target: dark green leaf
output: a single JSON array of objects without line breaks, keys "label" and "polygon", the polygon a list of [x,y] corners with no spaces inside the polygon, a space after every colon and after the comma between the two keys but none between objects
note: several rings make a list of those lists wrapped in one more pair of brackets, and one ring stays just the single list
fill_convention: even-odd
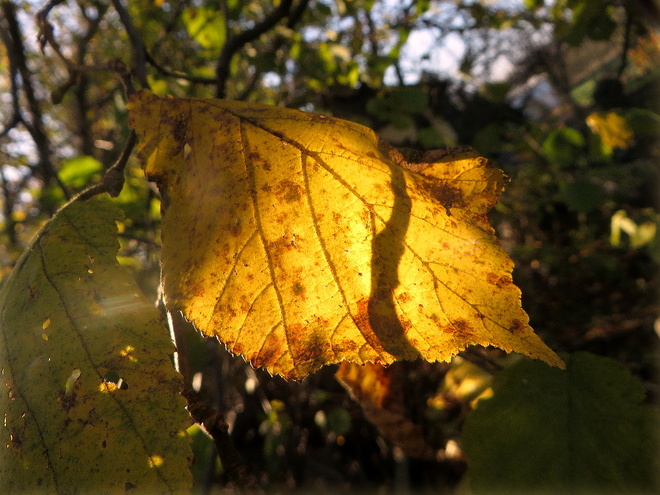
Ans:
[{"label": "dark green leaf", "polygon": [[466,421],[464,429],[464,448],[469,460],[470,478],[475,494],[488,493],[622,493],[653,491],[656,475],[653,458],[657,445],[657,411],[650,406],[643,406],[644,388],[621,363],[587,353],[577,353],[568,358],[566,371],[528,360],[522,360],[499,374],[494,381],[494,397],[481,401]]}]

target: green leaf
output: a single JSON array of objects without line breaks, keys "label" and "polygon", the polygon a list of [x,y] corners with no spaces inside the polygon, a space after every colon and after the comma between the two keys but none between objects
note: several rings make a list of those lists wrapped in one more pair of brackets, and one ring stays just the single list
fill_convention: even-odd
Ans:
[{"label": "green leaf", "polygon": [[580,132],[572,128],[563,128],[552,130],[542,144],[542,148],[547,158],[551,162],[563,165],[570,165],[575,162],[582,153],[582,148],[584,145],[584,138]]},{"label": "green leaf", "polygon": [[653,491],[657,466],[653,467],[653,458],[657,443],[657,409],[640,405],[644,398],[644,388],[623,365],[613,360],[586,353],[577,353],[568,358],[566,371],[523,359],[495,377],[493,398],[481,401],[466,421],[464,428],[464,448],[469,460],[469,473],[474,493],[623,493]]},{"label": "green leaf", "polygon": [[587,37],[593,40],[600,41],[609,39],[616,28],[616,22],[612,19],[608,7],[601,2],[595,2],[592,0],[581,0],[573,4],[573,19],[571,23],[564,32],[557,33],[562,37],[572,46],[578,46]]},{"label": "green leaf", "polygon": [[392,89],[382,97],[374,98],[370,99],[367,103],[367,111],[381,120],[391,122],[395,127],[403,129],[414,126],[413,115],[421,114],[428,108],[429,102],[429,98],[428,94],[419,88],[406,86]]},{"label": "green leaf", "polygon": [[226,38],[226,28],[223,14],[219,11],[204,7],[195,8],[191,7],[186,9],[181,16],[190,37],[196,41],[202,48],[218,50],[224,45]]},{"label": "green leaf", "polygon": [[115,222],[121,218],[119,210],[107,201],[95,199],[84,203],[74,202],[65,207],[43,228],[19,262],[0,292],[2,315],[0,322],[0,410],[4,412],[4,424],[0,428],[0,493],[116,493],[133,489],[141,493],[177,492],[190,488],[191,480],[189,469],[190,447],[185,431],[190,422],[184,408],[185,402],[179,394],[180,379],[169,358],[174,349],[157,309],[142,296],[128,272],[118,266],[115,256],[118,248]]},{"label": "green leaf", "polygon": [[79,156],[65,161],[58,172],[58,176],[62,183],[75,189],[81,189],[99,179],[103,168],[102,164],[97,160],[90,156]]},{"label": "green leaf", "polygon": [[542,7],[543,7],[544,3],[543,0],[524,0],[524,6],[529,10],[537,10]]},{"label": "green leaf", "polygon": [[426,127],[418,130],[418,140],[424,149],[430,149],[439,148],[446,145],[446,140],[439,131],[432,127]]}]

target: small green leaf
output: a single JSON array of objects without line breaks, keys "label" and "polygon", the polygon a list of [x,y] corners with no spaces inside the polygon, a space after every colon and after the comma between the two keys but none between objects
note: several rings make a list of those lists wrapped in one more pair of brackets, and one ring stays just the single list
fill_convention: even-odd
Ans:
[{"label": "small green leaf", "polygon": [[99,179],[103,168],[102,164],[97,160],[90,156],[81,156],[65,161],[58,172],[58,176],[62,183],[74,189],[81,189]]},{"label": "small green leaf", "polygon": [[554,129],[543,142],[542,148],[547,158],[550,162],[556,163],[562,165],[569,165],[575,162],[581,154],[584,143],[584,138],[580,132],[572,128]]},{"label": "small green leaf", "polygon": [[481,400],[464,425],[464,448],[469,460],[469,476],[475,494],[490,493],[651,493],[656,486],[658,467],[653,465],[657,443],[657,411],[651,406],[641,406],[645,393],[644,388],[623,365],[613,360],[586,353],[576,353],[567,360],[567,369],[563,371],[538,362],[522,360],[497,375],[493,386],[494,395],[491,399]]},{"label": "small green leaf", "polygon": [[203,48],[218,50],[224,45],[226,38],[226,30],[225,21],[222,12],[205,7],[191,8],[186,9],[183,13],[182,18],[189,36]]}]

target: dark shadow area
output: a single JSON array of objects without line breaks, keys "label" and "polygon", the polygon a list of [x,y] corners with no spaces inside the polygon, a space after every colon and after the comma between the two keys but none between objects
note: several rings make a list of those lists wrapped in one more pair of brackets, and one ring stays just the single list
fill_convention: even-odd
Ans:
[{"label": "dark shadow area", "polygon": [[[414,359],[420,357],[418,350],[407,340],[405,329],[397,314],[393,291],[400,284],[398,274],[400,262],[405,250],[404,241],[408,229],[412,205],[407,190],[406,180],[402,168],[391,164],[391,186],[394,197],[391,216],[381,231],[373,236],[371,266],[371,292],[367,307],[369,325],[383,349],[397,358]],[[373,227],[375,231],[375,219],[372,213]]]}]

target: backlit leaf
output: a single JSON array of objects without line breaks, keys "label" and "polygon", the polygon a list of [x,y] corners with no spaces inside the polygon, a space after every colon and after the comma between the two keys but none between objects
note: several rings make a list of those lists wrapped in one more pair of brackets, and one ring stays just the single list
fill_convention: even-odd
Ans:
[{"label": "backlit leaf", "polygon": [[406,417],[402,389],[404,383],[400,368],[394,366],[386,367],[376,364],[369,363],[362,365],[347,362],[343,362],[335,375],[337,379],[360,405],[366,418],[379,429],[382,434],[400,448],[410,457],[429,459],[436,459],[436,453],[426,441],[424,432],[421,426],[414,423]]},{"label": "backlit leaf", "polygon": [[226,26],[224,17],[222,12],[203,7],[189,8],[184,10],[181,18],[189,34],[202,48],[209,49],[219,49],[224,45],[226,38]]},{"label": "backlit leaf", "polygon": [[118,248],[115,222],[122,214],[106,201],[91,200],[84,203],[73,203],[62,210],[46,225],[13,271],[0,292],[1,319],[0,324],[0,410],[5,415],[0,430],[0,493],[123,493],[132,489],[140,493],[178,493],[191,485],[189,466],[190,450],[185,432],[190,421],[185,410],[185,402],[179,394],[180,380],[169,358],[174,348],[157,310],[144,298],[128,273],[118,266],[115,256]]},{"label": "backlit leaf", "polygon": [[592,131],[600,136],[602,142],[606,149],[611,151],[614,148],[626,148],[634,144],[634,135],[628,123],[624,117],[615,112],[594,112],[587,117],[586,121]]},{"label": "backlit leaf", "polygon": [[511,277],[512,263],[496,239],[485,215],[496,202],[504,182],[503,173],[473,153],[431,152],[406,160],[399,152],[380,142],[371,130],[353,123],[298,111],[239,102],[195,99],[161,99],[146,91],[132,98],[130,123],[139,135],[146,176],[158,183],[163,199],[162,274],[166,303],[170,310],[179,310],[205,335],[218,336],[230,351],[241,354],[253,364],[287,377],[301,378],[325,364],[343,361],[389,363],[399,359],[447,360],[470,344],[492,345],[561,366],[563,362],[532,332]]}]

